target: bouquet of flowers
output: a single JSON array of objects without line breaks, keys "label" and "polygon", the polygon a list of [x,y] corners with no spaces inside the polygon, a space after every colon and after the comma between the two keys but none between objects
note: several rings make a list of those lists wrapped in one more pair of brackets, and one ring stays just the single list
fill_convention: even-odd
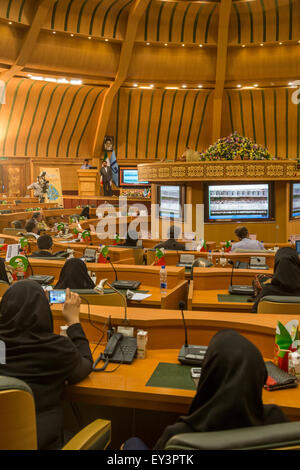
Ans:
[{"label": "bouquet of flowers", "polygon": [[113,245],[117,245],[120,244],[120,240],[121,241],[118,233],[116,233],[114,237],[113,244]]},{"label": "bouquet of flowers", "polygon": [[255,143],[252,139],[242,136],[236,132],[235,132],[228,136],[220,139],[209,147],[206,151],[199,154],[199,160],[202,161],[234,160],[269,160],[273,158],[267,149],[260,145]]},{"label": "bouquet of flowers", "polygon": [[91,236],[90,231],[86,230],[85,229],[82,233],[82,239],[86,242],[91,242]]},{"label": "bouquet of flowers", "polygon": [[164,248],[156,248],[156,251],[154,265],[157,266],[164,266],[166,265],[165,256],[165,252]]},{"label": "bouquet of flowers", "polygon": [[109,247],[105,245],[101,245],[100,247],[100,251],[98,259],[98,263],[107,263],[107,258],[109,250]]}]

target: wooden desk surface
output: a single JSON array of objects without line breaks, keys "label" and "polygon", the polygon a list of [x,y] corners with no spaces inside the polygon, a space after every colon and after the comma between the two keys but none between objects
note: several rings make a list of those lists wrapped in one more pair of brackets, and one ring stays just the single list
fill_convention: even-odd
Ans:
[{"label": "wooden desk surface", "polygon": [[221,302],[217,299],[219,294],[228,294],[228,289],[226,290],[208,290],[204,291],[200,290],[194,290],[192,298],[192,303],[191,307],[196,310],[215,311],[240,312],[251,312],[253,302]]},{"label": "wooden desk surface", "polygon": [[[66,388],[66,395],[69,399],[88,402],[104,406],[113,406],[175,412],[185,414],[187,413],[191,402],[195,394],[195,391],[157,387],[145,386],[155,369],[160,362],[177,363],[178,349],[164,349],[162,350],[148,350],[146,359],[135,359],[131,365],[122,365],[113,373],[102,372],[98,373],[93,372],[84,380],[78,384]],[[277,404],[289,416],[300,419],[300,387],[293,389],[280,390],[273,392],[263,391],[263,403],[268,404]],[[99,347],[94,354],[94,359],[100,354],[101,350]],[[108,370],[114,369],[117,364],[108,364]],[[95,345],[91,345],[92,350]]]}]

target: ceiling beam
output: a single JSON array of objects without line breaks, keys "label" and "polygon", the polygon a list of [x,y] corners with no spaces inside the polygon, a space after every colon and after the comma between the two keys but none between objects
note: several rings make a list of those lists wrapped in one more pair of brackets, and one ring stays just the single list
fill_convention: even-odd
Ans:
[{"label": "ceiling beam", "polygon": [[97,125],[92,148],[92,156],[95,160],[100,158],[102,147],[114,98],[120,87],[126,79],[128,70],[132,56],[136,35],[136,34],[140,19],[145,12],[150,0],[136,0],[132,6],[129,14],[126,31],[125,38],[122,45],[118,70],[114,81],[111,85],[105,92],[97,120]]},{"label": "ceiling beam", "polygon": [[34,47],[38,37],[41,29],[44,25],[50,8],[55,4],[55,0],[39,0],[33,20],[25,39],[19,52],[18,56],[16,60],[13,64],[10,69],[0,74],[0,80],[6,81],[22,70],[26,65]]},{"label": "ceiling beam", "polygon": [[217,51],[216,80],[213,98],[213,111],[212,134],[212,142],[214,142],[221,137],[222,110],[224,87],[226,74],[228,47],[228,40],[230,19],[232,4],[232,0],[221,0],[219,16],[218,39]]}]

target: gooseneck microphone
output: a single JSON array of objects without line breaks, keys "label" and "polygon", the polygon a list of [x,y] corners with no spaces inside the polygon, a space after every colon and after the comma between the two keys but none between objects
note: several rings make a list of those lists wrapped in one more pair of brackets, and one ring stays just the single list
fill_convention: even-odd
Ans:
[{"label": "gooseneck microphone", "polygon": [[[232,283],[233,279],[234,263],[232,260],[228,260],[228,263],[232,265],[232,269],[231,273],[230,284],[228,291],[230,294],[237,295],[253,295],[254,293],[254,288],[250,285],[233,285]],[[237,261],[237,269],[240,264],[240,261]]]},{"label": "gooseneck microphone", "polygon": [[112,285],[109,283],[107,279],[102,279],[99,284],[94,289],[102,295],[104,294],[104,285],[106,284],[115,292],[121,297],[124,305],[125,314],[124,317],[124,323],[126,324],[128,323],[127,314],[127,300],[125,295],[124,295],[119,291]]},{"label": "gooseneck microphone", "polygon": [[182,346],[178,356],[178,360],[183,364],[201,366],[208,346],[189,345],[187,337],[187,329],[185,321],[183,312],[186,307],[186,303],[183,301],[179,301],[179,308],[181,311],[184,326],[185,334],[185,344]]},{"label": "gooseneck microphone", "polygon": [[115,281],[119,281],[118,280],[117,272],[111,260],[110,256],[106,256],[108,257],[106,258],[109,262],[113,269],[115,274]]}]

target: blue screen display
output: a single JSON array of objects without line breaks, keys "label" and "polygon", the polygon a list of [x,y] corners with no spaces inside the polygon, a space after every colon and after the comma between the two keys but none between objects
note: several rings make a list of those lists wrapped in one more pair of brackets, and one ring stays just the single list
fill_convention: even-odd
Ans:
[{"label": "blue screen display", "polygon": [[148,182],[146,181],[139,181],[138,178],[138,170],[136,169],[123,169],[122,172],[122,183],[128,185],[141,185],[148,184]]},{"label": "blue screen display", "polygon": [[291,204],[292,202],[291,212],[291,216],[294,217],[299,217],[300,215],[300,183],[293,183],[292,188],[292,197]]}]

